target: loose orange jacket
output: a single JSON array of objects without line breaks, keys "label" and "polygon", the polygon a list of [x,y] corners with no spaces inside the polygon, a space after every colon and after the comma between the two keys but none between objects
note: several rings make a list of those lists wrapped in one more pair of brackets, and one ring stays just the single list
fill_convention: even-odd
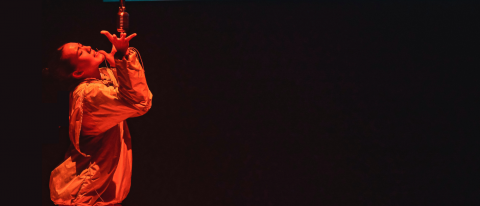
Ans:
[{"label": "loose orange jacket", "polygon": [[69,134],[71,145],[65,156],[65,161],[52,171],[49,184],[51,200],[57,205],[100,206],[121,203],[126,197],[131,187],[132,161],[131,138],[125,119],[143,115],[151,108],[152,100],[152,94],[149,89],[146,81],[144,69],[137,59],[137,51],[131,47],[128,51],[127,57],[122,60],[115,60],[116,68],[99,68],[102,79],[88,78],[77,86],[70,94],[69,123]]}]

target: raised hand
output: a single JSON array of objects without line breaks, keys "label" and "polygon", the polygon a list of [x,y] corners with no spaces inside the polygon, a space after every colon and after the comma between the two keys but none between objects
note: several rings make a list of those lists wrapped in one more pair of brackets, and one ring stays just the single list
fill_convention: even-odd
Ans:
[{"label": "raised hand", "polygon": [[128,49],[130,40],[137,35],[136,33],[129,35],[131,36],[126,37],[126,33],[121,33],[119,39],[115,34],[111,35],[108,31],[102,29],[101,34],[104,34],[116,49],[119,53],[125,55]]}]

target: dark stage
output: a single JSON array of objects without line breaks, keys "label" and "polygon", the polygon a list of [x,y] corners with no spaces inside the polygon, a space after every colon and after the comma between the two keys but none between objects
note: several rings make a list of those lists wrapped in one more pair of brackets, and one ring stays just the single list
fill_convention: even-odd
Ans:
[{"label": "dark stage", "polygon": [[[138,33],[129,44],[140,51],[149,87],[153,95],[153,107],[143,116],[127,120],[132,138],[133,162],[132,188],[122,206],[188,206],[192,205],[237,206],[391,205],[480,205],[478,102],[472,101],[478,92],[479,46],[479,4],[452,1],[445,3],[390,3],[251,1],[168,1],[164,2],[125,2],[131,23],[129,33]],[[42,8],[43,67],[47,62],[49,53],[64,43],[77,42],[110,52],[111,44],[99,31],[106,30],[116,34],[115,19],[119,4],[96,1],[66,1],[44,0]],[[45,133],[42,148],[42,206],[51,206],[48,184],[50,173],[62,160],[69,144],[65,106],[58,107],[45,103],[45,107],[64,115],[60,132]],[[52,122],[45,122],[53,129]]]}]

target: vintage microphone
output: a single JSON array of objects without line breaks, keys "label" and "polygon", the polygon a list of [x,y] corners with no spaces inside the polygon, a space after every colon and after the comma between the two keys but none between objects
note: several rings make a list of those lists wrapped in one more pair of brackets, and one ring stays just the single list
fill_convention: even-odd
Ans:
[{"label": "vintage microphone", "polygon": [[120,5],[119,10],[117,14],[117,31],[120,33],[126,33],[129,27],[129,15],[126,11],[125,13],[125,0],[120,0]]},{"label": "vintage microphone", "polygon": [[[125,0],[120,0],[120,5],[119,10],[117,14],[117,31],[120,33],[126,33],[129,28],[129,15],[126,11],[125,13]],[[144,68],[142,59],[141,58],[140,53],[135,48],[131,47],[138,55],[139,56],[142,67],[143,68]]]}]

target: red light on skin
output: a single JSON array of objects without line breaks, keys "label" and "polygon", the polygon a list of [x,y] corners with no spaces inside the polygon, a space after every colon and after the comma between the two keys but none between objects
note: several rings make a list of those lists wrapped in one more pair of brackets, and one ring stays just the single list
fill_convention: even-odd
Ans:
[{"label": "red light on skin", "polygon": [[96,55],[96,52],[92,50],[90,46],[86,46],[79,43],[70,42],[64,45],[63,48],[62,58],[69,59],[72,65],[75,65],[76,69],[74,73],[72,74],[74,78],[80,79],[89,78],[94,78],[101,79],[100,74],[98,70],[100,64],[104,62],[105,56],[103,55]]}]

